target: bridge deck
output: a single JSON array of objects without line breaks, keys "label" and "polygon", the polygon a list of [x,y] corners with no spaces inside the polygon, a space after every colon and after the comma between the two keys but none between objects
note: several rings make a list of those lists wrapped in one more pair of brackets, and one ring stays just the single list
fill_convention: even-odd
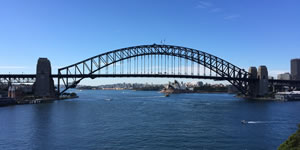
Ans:
[{"label": "bridge deck", "polygon": [[[168,74],[97,74],[87,75],[89,74],[83,75],[68,75],[64,74],[62,75],[54,74],[50,76],[53,78],[82,78],[80,77],[89,78],[95,79],[93,78],[99,78],[103,77],[106,78],[125,77],[129,77],[156,78],[182,78],[199,79],[203,79],[222,80],[242,80],[249,81],[254,80],[256,79],[244,78],[231,78],[227,77],[211,76],[192,75],[182,75],[172,74],[174,75]],[[10,79],[17,78],[34,78],[37,76],[34,74],[0,74],[0,78],[12,78]]]},{"label": "bridge deck", "polygon": [[[231,78],[227,77],[211,76],[191,75],[182,75],[174,74],[176,75],[166,74],[99,74],[87,75],[89,74],[83,75],[70,75],[62,74],[64,75],[52,74],[54,75],[50,75],[54,78],[83,78],[81,77],[94,79],[95,78],[114,78],[118,77],[129,78],[133,77],[150,78],[179,78],[198,79],[209,79],[218,81],[227,80],[235,80],[254,81],[258,79],[242,78]],[[32,79],[36,78],[36,74],[0,74],[0,80],[1,78],[10,79],[17,79],[15,78],[21,79],[28,78]],[[300,85],[300,81],[298,80],[285,80],[269,79],[269,82],[273,84],[287,84]]]}]

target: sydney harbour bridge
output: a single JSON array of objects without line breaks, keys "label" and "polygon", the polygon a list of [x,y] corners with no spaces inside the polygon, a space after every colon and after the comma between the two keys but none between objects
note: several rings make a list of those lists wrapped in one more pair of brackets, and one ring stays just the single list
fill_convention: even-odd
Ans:
[{"label": "sydney harbour bridge", "polygon": [[0,74],[0,85],[8,82],[13,83],[31,83],[35,82],[39,75],[50,79],[55,78],[57,79],[57,93],[62,94],[70,88],[75,88],[84,78],[92,78],[90,79],[111,77],[119,78],[123,77],[127,78],[132,77],[161,78],[179,78],[202,79],[210,79],[220,81],[227,81],[237,88],[243,95],[258,95],[262,89],[266,89],[270,84],[275,85],[300,86],[300,81],[286,80],[281,80],[269,79],[266,67],[262,67],[257,70],[256,67],[252,67],[247,71],[223,59],[211,54],[198,50],[181,46],[165,45],[160,45],[154,44],[152,45],[143,45],[124,48],[106,52],[62,68],[59,68],[57,74],[51,74],[51,68],[48,74],[42,71],[42,72],[35,74]]}]

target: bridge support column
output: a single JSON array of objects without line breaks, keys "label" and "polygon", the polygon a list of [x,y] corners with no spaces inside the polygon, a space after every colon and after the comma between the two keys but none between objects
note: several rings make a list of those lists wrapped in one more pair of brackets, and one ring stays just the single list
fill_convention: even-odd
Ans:
[{"label": "bridge support column", "polygon": [[258,91],[258,96],[266,96],[269,92],[269,88],[268,75],[268,71],[266,66],[259,66],[258,71],[259,86]]},{"label": "bridge support column", "polygon": [[[259,85],[258,86],[258,81],[251,81],[253,82],[249,82],[248,92],[249,96],[253,97],[257,97],[258,93]],[[257,79],[257,68],[255,67],[250,67],[248,71],[251,75],[249,78],[253,79]]]},{"label": "bridge support column", "polygon": [[258,80],[250,82],[249,85],[249,90],[248,88],[249,93],[248,94],[252,97],[261,97],[266,96],[269,92],[268,72],[268,71],[266,66],[259,66],[258,71],[256,67],[250,67],[248,71],[252,74],[251,75],[250,78],[254,79],[258,79]]},{"label": "bridge support column", "polygon": [[36,80],[34,84],[34,95],[40,97],[54,97],[56,96],[54,86],[54,82],[52,77],[51,76],[51,65],[50,61],[46,58],[39,58],[38,60],[36,74]]}]

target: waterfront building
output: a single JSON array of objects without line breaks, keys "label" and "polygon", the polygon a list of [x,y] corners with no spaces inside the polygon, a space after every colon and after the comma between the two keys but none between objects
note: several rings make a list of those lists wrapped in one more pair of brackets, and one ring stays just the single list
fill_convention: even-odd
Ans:
[{"label": "waterfront building", "polygon": [[282,74],[278,74],[277,77],[278,80],[291,80],[291,74],[289,73],[284,73]]},{"label": "waterfront building", "polygon": [[173,84],[172,82],[168,82],[170,83],[166,85],[165,86],[161,91],[163,93],[181,93],[192,92],[189,90],[193,90],[194,89],[189,89],[182,81],[181,83],[176,80],[174,80]]},{"label": "waterfront building", "polygon": [[188,88],[193,88],[198,86],[198,82],[188,82],[184,84],[186,85],[185,86]]},{"label": "waterfront building", "polygon": [[16,87],[14,86],[10,86],[8,89],[8,97],[11,98],[16,98]]},{"label": "waterfront building", "polygon": [[288,101],[291,100],[289,101],[294,100],[300,100],[300,91],[292,91],[290,92],[277,92],[275,95],[275,99],[278,100]]},{"label": "waterfront building", "polygon": [[292,59],[291,62],[291,72],[292,80],[300,80],[300,58],[296,59]]},{"label": "waterfront building", "polygon": [[17,99],[21,99],[29,93],[29,94],[33,92],[32,87],[32,85],[12,85],[14,86],[9,86],[8,91],[8,97],[10,98]]},{"label": "waterfront building", "polygon": [[178,90],[186,90],[187,89],[186,85],[182,82],[180,83],[176,80],[174,80],[174,83],[169,82],[169,83],[166,87],[167,89],[171,87]]}]

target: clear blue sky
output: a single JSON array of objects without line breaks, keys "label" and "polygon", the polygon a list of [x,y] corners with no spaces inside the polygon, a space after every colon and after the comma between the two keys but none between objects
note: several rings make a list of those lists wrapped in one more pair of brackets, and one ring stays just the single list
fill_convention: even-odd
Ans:
[{"label": "clear blue sky", "polygon": [[58,67],[62,67],[101,53],[119,48],[144,44],[160,43],[161,40],[166,39],[166,44],[185,46],[205,51],[220,57],[240,67],[247,69],[251,66],[267,65],[271,75],[281,72],[289,71],[291,58],[300,57],[300,0],[294,0],[94,0],[63,0],[0,0],[0,73],[34,73],[38,57],[49,57],[55,74]]}]

